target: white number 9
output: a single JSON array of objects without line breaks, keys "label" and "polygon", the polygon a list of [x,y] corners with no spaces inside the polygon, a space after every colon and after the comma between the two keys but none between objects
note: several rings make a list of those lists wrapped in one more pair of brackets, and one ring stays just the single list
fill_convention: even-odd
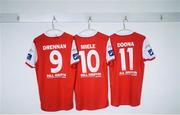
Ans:
[{"label": "white number 9", "polygon": [[[53,68],[51,68],[51,73],[56,73],[60,71],[62,67],[62,57],[61,53],[57,50],[53,50],[50,54],[49,59],[50,57],[50,62],[55,65],[57,65],[57,67]],[[57,59],[54,58],[54,56],[57,56]]]}]

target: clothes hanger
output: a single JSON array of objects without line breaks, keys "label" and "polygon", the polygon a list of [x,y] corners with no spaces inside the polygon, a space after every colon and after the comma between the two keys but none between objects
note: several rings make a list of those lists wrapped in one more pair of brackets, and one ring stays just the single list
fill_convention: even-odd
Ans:
[{"label": "clothes hanger", "polygon": [[52,37],[61,36],[64,32],[61,30],[55,28],[54,22],[58,22],[57,21],[55,17],[54,15],[51,23],[52,25],[52,29],[47,30],[45,33],[47,36]]},{"label": "clothes hanger", "polygon": [[120,30],[116,32],[116,34],[121,35],[128,35],[133,33],[133,31],[129,29],[126,28],[125,21],[128,22],[127,16],[125,16],[125,18],[123,20],[123,29]]},{"label": "clothes hanger", "polygon": [[91,26],[92,18],[90,16],[88,19],[88,28],[83,30],[77,34],[80,36],[85,37],[93,36],[98,32],[96,30],[91,28]]}]

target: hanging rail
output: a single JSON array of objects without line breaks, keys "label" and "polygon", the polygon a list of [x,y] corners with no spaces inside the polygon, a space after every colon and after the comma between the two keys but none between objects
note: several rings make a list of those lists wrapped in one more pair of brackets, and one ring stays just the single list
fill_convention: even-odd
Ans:
[{"label": "hanging rail", "polygon": [[[59,14],[55,15],[58,20],[60,20],[57,22],[64,23],[82,23],[86,22],[90,15],[91,19],[92,17],[92,22],[99,23],[117,23],[122,21],[124,17],[126,17],[128,18],[128,22],[180,22],[180,12],[158,12],[153,12],[155,13],[149,12],[150,13],[146,12],[142,13],[99,13],[75,14]],[[55,16],[53,15],[43,17],[43,15],[30,15],[6,14],[0,14],[0,23],[51,23],[52,16]]]}]

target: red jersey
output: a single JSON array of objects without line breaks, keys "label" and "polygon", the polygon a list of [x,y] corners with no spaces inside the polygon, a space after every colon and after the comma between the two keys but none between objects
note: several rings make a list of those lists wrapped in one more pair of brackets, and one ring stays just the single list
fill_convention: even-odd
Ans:
[{"label": "red jersey", "polygon": [[76,49],[75,41],[73,40],[73,36],[70,35],[66,33],[64,33],[60,36],[56,37],[49,37],[44,34],[41,35],[34,39],[33,44],[31,48],[28,53],[27,59],[26,60],[26,64],[30,66],[31,67],[35,67],[36,71],[37,78],[41,105],[41,109],[47,111],[68,110],[72,108],[73,108],[73,92],[74,84],[75,76],[74,78],[75,72],[75,70],[71,66],[77,62],[78,62],[78,53]]},{"label": "red jersey", "polygon": [[76,102],[76,109],[79,110],[93,110],[107,107],[108,105],[108,88],[107,69],[107,65],[113,58],[114,60],[114,55],[112,49],[112,48],[109,37],[101,33],[97,32],[96,35],[89,37],[81,37],[77,35],[75,37],[76,42],[78,51],[79,52],[80,60],[77,66],[75,90]]},{"label": "red jersey", "polygon": [[115,56],[115,58],[113,66],[110,66],[110,76],[111,96],[111,103],[113,106],[126,105],[136,106],[140,104],[140,102],[142,86],[144,71],[144,61],[148,60],[152,60],[156,57],[155,56],[145,36],[139,34],[134,32],[135,33],[133,33],[129,35],[120,35],[114,34],[110,37],[111,39],[112,44]]}]

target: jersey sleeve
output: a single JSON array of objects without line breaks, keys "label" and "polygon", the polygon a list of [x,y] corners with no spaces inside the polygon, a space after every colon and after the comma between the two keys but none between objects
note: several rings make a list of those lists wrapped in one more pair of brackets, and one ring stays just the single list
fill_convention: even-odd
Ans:
[{"label": "jersey sleeve", "polygon": [[37,53],[36,48],[34,42],[33,43],[28,53],[26,58],[26,62],[25,63],[32,68],[35,68],[35,66],[37,59]]},{"label": "jersey sleeve", "polygon": [[79,60],[79,56],[76,45],[75,40],[72,41],[71,54],[71,63],[70,61],[71,65],[72,65],[78,62]]},{"label": "jersey sleeve", "polygon": [[155,59],[155,55],[147,39],[148,38],[145,38],[143,44],[142,52],[143,54],[143,60],[146,61],[150,61],[154,59]]},{"label": "jersey sleeve", "polygon": [[113,60],[115,59],[114,53],[111,42],[110,38],[109,37],[106,47],[106,59],[107,63],[108,63]]}]

